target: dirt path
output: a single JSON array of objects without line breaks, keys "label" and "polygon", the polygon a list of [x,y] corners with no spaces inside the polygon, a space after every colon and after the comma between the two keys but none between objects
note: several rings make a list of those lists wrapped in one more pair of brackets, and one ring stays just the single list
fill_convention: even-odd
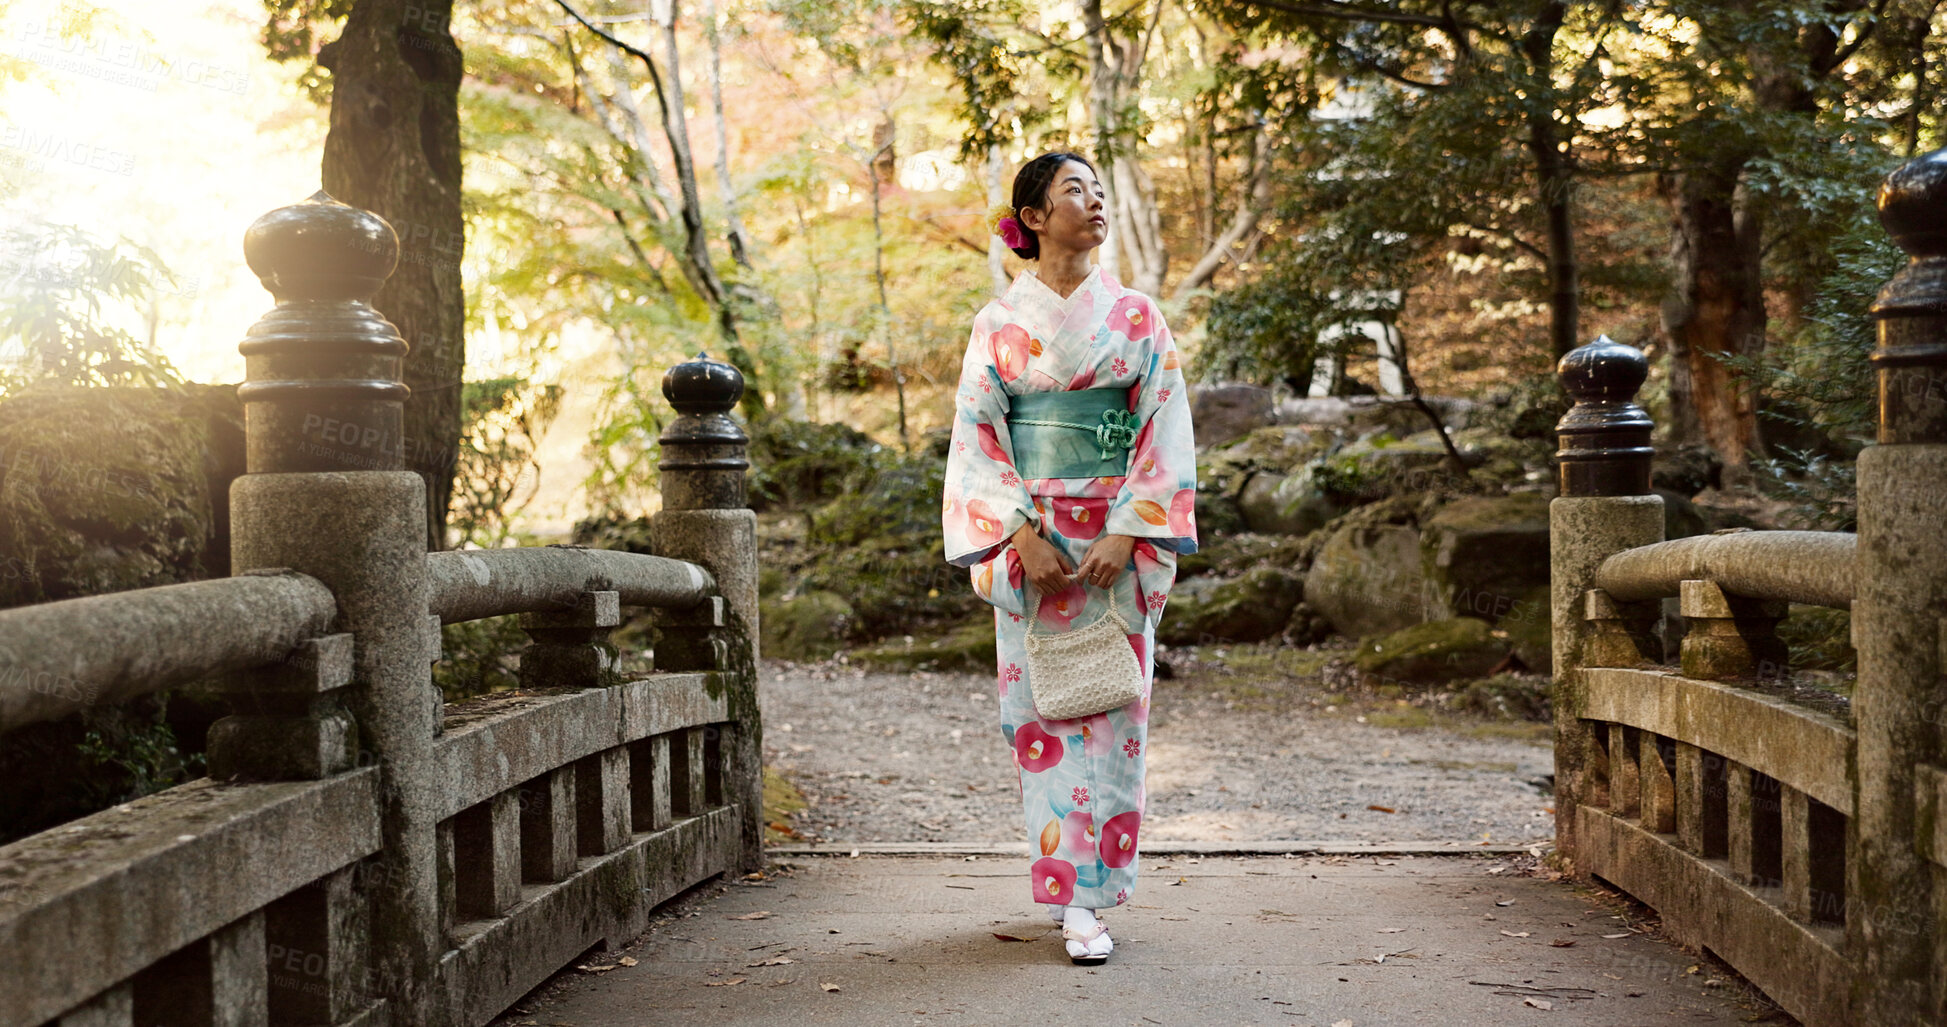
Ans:
[{"label": "dirt path", "polygon": [[[1151,714],[1146,839],[1248,842],[1276,840],[1525,844],[1552,836],[1551,798],[1540,786],[1553,769],[1546,724],[1475,721],[1441,714],[1420,699],[1336,692],[1322,684],[1307,654],[1260,650],[1174,653],[1177,677],[1156,683]],[[867,673],[838,664],[772,665],[763,674],[766,762],[803,792],[807,805],[790,824],[806,842],[1017,842],[1023,839],[1013,766],[999,731],[995,684],[988,675]]]}]

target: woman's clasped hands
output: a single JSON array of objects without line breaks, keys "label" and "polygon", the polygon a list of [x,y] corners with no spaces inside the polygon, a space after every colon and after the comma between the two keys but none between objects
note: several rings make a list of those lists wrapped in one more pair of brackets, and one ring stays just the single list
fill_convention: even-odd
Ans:
[{"label": "woman's clasped hands", "polygon": [[1111,534],[1100,537],[1092,544],[1078,567],[1071,569],[1066,558],[1050,543],[1039,535],[1030,524],[1024,524],[1011,538],[1020,558],[1024,574],[1040,595],[1053,595],[1076,583],[1105,588],[1112,586],[1120,574],[1128,567],[1135,540],[1132,536]]}]

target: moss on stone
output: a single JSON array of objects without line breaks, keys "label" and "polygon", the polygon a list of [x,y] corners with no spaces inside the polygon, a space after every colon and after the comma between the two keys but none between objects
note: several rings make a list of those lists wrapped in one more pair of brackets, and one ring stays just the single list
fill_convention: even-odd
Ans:
[{"label": "moss on stone", "polygon": [[760,600],[760,620],[763,654],[769,658],[795,661],[825,659],[845,647],[855,618],[852,606],[842,597],[829,591],[811,591],[797,594],[788,593]]},{"label": "moss on stone", "polygon": [[1253,642],[1278,637],[1303,594],[1303,579],[1281,567],[1261,566],[1242,575],[1204,588],[1184,591],[1170,604],[1158,630],[1158,640],[1170,644]]},{"label": "moss on stone", "polygon": [[0,554],[0,605],[18,605],[221,576],[228,573],[227,487],[242,470],[241,410],[231,387],[185,387],[174,390],[40,386],[23,390],[0,401]]},{"label": "moss on stone", "polygon": [[1368,684],[1391,683],[1421,686],[1482,675],[1505,657],[1509,649],[1507,641],[1494,637],[1491,625],[1479,618],[1461,617],[1418,624],[1381,636],[1361,639],[1352,661]]},{"label": "moss on stone", "polygon": [[853,664],[870,670],[899,671],[929,670],[993,673],[997,661],[994,627],[991,617],[981,616],[965,623],[946,635],[929,639],[909,638],[872,648],[852,651],[849,658]]}]

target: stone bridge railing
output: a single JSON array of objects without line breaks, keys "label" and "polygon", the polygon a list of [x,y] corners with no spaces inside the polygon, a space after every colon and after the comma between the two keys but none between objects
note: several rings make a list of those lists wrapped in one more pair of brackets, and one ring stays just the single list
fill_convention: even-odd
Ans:
[{"label": "stone bridge railing", "polygon": [[[244,342],[249,472],[232,487],[234,577],[0,611],[0,731],[191,681],[217,681],[235,708],[209,735],[210,776],[0,847],[0,1027],[142,1025],[481,1025],[591,947],[639,934],[654,906],[714,874],[762,866],[760,728],[755,691],[755,517],[744,504],[745,437],[728,415],[743,390],[734,368],[700,359],[672,370],[663,387],[681,414],[661,439],[664,506],[654,525],[656,556],[562,547],[427,553],[422,479],[402,466],[403,340],[365,301],[392,271],[398,244],[383,220],[320,196],[261,218],[245,242],[250,262],[279,301]],[[446,707],[431,679],[442,624],[516,613],[531,640],[520,656],[520,691]],[[606,637],[626,605],[658,610],[654,674],[627,675]]]},{"label": "stone bridge railing", "polygon": [[[1913,260],[1877,298],[1880,433],[1857,462],[1858,533],[1741,532],[1664,542],[1662,500],[1650,492],[1650,421],[1633,399],[1647,371],[1640,352],[1602,340],[1565,356],[1559,372],[1576,403],[1559,427],[1561,495],[1552,505],[1553,623],[1557,685],[1557,835],[1560,852],[1579,874],[1603,878],[1658,910],[1668,931],[1685,944],[1717,953],[1803,1023],[1893,1025],[1947,1023],[1947,805],[1947,682],[1947,278],[1947,150],[1920,158],[1890,175],[1879,196],[1882,222]],[[1851,696],[1817,695],[1790,686],[1787,650],[1774,630],[1789,602],[1850,609],[1859,670]],[[1676,597],[1685,628],[1676,669],[1664,665],[1662,599]]]}]

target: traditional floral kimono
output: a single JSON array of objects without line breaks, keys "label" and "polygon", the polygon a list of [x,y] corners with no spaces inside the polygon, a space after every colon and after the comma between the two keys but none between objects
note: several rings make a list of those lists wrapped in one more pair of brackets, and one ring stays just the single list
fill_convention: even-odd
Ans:
[{"label": "traditional floral kimono", "polygon": [[[1064,300],[1030,272],[1017,277],[1006,294],[977,314],[961,373],[942,509],[946,558],[970,569],[976,593],[996,608],[1001,726],[1018,766],[1025,821],[1031,844],[1030,886],[1035,901],[1102,909],[1128,901],[1138,872],[1137,847],[1144,803],[1144,764],[1155,629],[1172,586],[1177,556],[1195,551],[1195,466],[1191,423],[1178,353],[1153,301],[1096,269]],[[1025,656],[1026,617],[1037,617],[1037,632],[1053,633],[1094,623],[1111,602],[1134,632],[1127,636],[1146,678],[1141,699],[1125,707],[1078,720],[1050,721],[1037,717]],[[1075,584],[1057,594],[1036,597],[1009,538],[1026,522],[1077,567],[1096,538],[1115,533],[1137,538],[1129,567],[1109,590]],[[1026,478],[1036,461],[1049,468],[1045,455],[1016,450],[1015,440],[1042,450],[1064,429],[1028,428],[1025,412],[1076,399],[1110,400],[1126,409],[1103,411],[1105,475]],[[1108,457],[1119,417],[1133,447]],[[1083,397],[1042,394],[1116,389]],[[1072,434],[1092,446],[1088,433]]]}]

